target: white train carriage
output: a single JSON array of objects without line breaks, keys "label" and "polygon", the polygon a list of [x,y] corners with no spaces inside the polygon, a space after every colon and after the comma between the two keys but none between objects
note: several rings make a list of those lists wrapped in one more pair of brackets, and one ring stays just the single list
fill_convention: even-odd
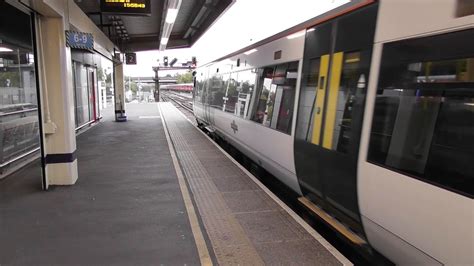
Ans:
[{"label": "white train carriage", "polygon": [[338,8],[230,55],[200,67],[196,72],[194,94],[194,111],[198,121],[230,143],[302,196],[301,201],[315,211],[356,244],[367,244],[397,264],[474,264],[474,2],[466,0],[403,1],[395,0],[369,1],[354,0]]}]

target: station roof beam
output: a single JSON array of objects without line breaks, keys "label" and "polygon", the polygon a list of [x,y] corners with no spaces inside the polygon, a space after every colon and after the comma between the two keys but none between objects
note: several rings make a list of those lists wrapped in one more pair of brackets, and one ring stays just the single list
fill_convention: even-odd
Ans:
[{"label": "station roof beam", "polygon": [[[166,26],[166,16],[168,8],[172,4],[173,0],[150,0],[150,16],[133,16],[121,14],[105,13],[101,12],[100,0],[75,0],[76,3],[91,19],[117,46],[120,50],[131,52],[160,49],[160,42]],[[166,45],[166,49],[186,48],[192,46],[203,34],[236,0],[186,0],[181,2],[177,16],[172,28]]]}]

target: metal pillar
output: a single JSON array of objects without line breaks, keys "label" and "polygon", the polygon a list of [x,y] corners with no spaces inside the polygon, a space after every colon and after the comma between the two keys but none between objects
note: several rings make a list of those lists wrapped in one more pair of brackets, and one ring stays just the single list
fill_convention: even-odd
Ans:
[{"label": "metal pillar", "polygon": [[155,84],[155,88],[154,93],[155,102],[159,102],[160,100],[160,95],[159,78],[158,73],[159,67],[153,67],[153,71],[155,72],[155,76],[153,80],[154,80]]}]

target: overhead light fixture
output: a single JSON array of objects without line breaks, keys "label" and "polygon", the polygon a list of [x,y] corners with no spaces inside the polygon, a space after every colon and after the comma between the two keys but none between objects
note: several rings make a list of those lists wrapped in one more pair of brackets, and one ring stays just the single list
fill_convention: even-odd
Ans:
[{"label": "overhead light fixture", "polygon": [[307,30],[307,32],[311,32],[315,30],[315,28],[311,28]]},{"label": "overhead light fixture", "polygon": [[302,36],[306,34],[304,33],[306,32],[302,31],[300,32],[299,32],[292,34],[288,36],[287,35],[287,39],[294,39]]},{"label": "overhead light fixture", "polygon": [[245,55],[249,55],[257,51],[257,49],[252,49],[246,52],[244,52]]},{"label": "overhead light fixture", "polygon": [[0,47],[0,52],[13,52],[13,50],[9,48],[5,47]]},{"label": "overhead light fixture", "polygon": [[178,9],[176,8],[168,8],[166,17],[165,21],[168,23],[174,23],[177,17],[178,11]]},{"label": "overhead light fixture", "polygon": [[176,19],[181,5],[182,0],[168,0],[167,11],[167,13],[161,36],[161,39],[159,48],[160,52],[165,50],[170,36]]}]

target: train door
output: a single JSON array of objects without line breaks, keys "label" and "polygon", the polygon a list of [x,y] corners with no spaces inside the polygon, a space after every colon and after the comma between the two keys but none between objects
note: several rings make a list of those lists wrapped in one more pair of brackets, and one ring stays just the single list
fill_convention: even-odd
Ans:
[{"label": "train door", "polygon": [[357,190],[357,163],[367,80],[370,63],[377,8],[373,5],[317,26],[307,31],[303,67],[303,78],[300,93],[298,119],[295,140],[295,163],[297,174],[301,188],[305,197],[333,214],[354,230],[363,235],[358,205]]},{"label": "train door", "polygon": [[211,95],[211,92],[209,84],[210,83],[209,81],[210,77],[209,76],[209,72],[207,68],[206,71],[206,78],[204,82],[204,103],[203,101],[204,109],[204,117],[206,122],[210,123],[210,109],[211,103],[210,99]]},{"label": "train door", "polygon": [[196,116],[200,121],[200,123],[206,121],[206,114],[205,109],[207,93],[206,85],[207,81],[207,68],[202,68],[197,71],[197,72],[195,76],[194,94],[193,109]]},{"label": "train door", "polygon": [[96,72],[94,68],[88,68],[87,73],[88,71],[88,81],[89,87],[88,85],[89,95],[89,103],[90,101],[89,108],[89,113],[90,121],[94,121],[97,120],[98,116],[98,108],[97,103],[98,105],[97,98],[97,84],[95,72]]}]

